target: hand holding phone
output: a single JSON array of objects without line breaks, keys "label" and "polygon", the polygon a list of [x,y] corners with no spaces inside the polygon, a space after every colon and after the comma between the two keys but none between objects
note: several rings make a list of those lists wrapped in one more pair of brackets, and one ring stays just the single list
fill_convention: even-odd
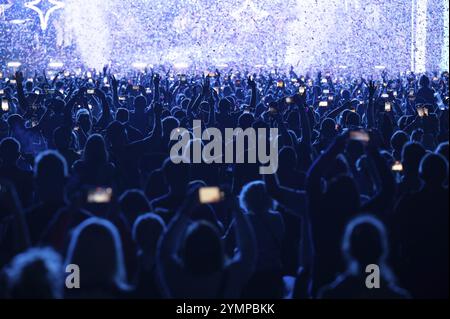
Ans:
[{"label": "hand holding phone", "polygon": [[370,139],[369,133],[363,130],[354,130],[349,132],[349,139],[351,140],[358,141],[362,142],[366,144],[369,143]]},{"label": "hand holding phone", "polygon": [[87,193],[87,203],[98,204],[105,204],[111,202],[112,196],[112,188],[96,187],[95,188],[89,189]]},{"label": "hand holding phone", "polygon": [[395,161],[395,162],[392,166],[392,171],[397,172],[402,172],[403,170],[403,166],[401,162],[399,161]]},{"label": "hand holding phone", "polygon": [[218,187],[200,187],[198,191],[199,202],[202,204],[208,204],[217,203],[222,201],[225,199],[225,195],[223,191]]}]

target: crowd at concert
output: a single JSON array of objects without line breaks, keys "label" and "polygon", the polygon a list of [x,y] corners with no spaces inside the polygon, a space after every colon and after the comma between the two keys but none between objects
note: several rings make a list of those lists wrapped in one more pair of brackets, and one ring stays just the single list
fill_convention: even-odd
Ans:
[{"label": "crowd at concert", "polygon": [[[214,69],[198,73],[148,69],[125,76],[115,75],[106,67],[102,70],[62,71],[49,78],[47,72],[21,70],[0,76],[0,298],[65,298],[121,298],[157,299],[161,298],[326,299],[355,298],[448,298],[448,242],[449,72],[391,74],[387,70],[366,78],[331,71],[297,74],[294,69],[251,72],[244,70]],[[260,163],[227,163],[223,162],[175,163],[170,156],[174,132],[182,128],[192,137],[194,120],[201,120],[202,130],[241,128],[230,144],[248,129],[277,128],[278,154],[278,169],[275,174],[259,174]],[[67,285],[66,265],[79,266],[79,288]],[[369,264],[379,267],[379,285],[370,288],[367,281]],[[220,198],[201,200],[201,190],[219,191]],[[260,145],[246,135],[245,153]]]}]

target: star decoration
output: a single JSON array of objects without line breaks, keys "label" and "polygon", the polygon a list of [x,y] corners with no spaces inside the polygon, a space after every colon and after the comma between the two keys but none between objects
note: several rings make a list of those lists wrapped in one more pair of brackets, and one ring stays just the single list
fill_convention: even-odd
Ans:
[{"label": "star decoration", "polygon": [[2,16],[8,8],[9,9],[13,4],[8,0],[6,1],[4,2],[6,3],[1,3],[0,6],[0,16]]},{"label": "star decoration", "polygon": [[[25,7],[35,11],[38,14],[42,30],[46,30],[47,29],[49,20],[52,13],[59,9],[63,8],[65,5],[64,3],[56,0],[33,0],[33,1],[25,3]],[[48,4],[54,5],[49,8],[45,10],[45,13],[39,6],[37,6],[43,2],[48,2]]]}]

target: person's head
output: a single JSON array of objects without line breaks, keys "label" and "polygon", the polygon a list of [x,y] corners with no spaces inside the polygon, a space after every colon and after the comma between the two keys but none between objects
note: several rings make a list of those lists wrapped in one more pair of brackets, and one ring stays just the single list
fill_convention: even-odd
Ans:
[{"label": "person's head", "polygon": [[108,154],[106,149],[105,142],[102,136],[98,134],[92,134],[88,139],[85,145],[83,154],[83,158],[87,163],[92,165],[105,164],[108,160]]},{"label": "person's head", "polygon": [[424,74],[424,75],[421,76],[419,81],[419,85],[422,87],[429,87],[430,83],[429,77]]},{"label": "person's head", "polygon": [[273,207],[273,201],[266,189],[264,182],[260,181],[256,181],[246,184],[242,189],[239,198],[241,207],[246,213],[263,214],[269,212]]},{"label": "person's head", "polygon": [[351,96],[351,94],[349,90],[343,90],[342,93],[342,98],[345,102],[346,101],[350,100]]},{"label": "person's head", "polygon": [[120,287],[125,282],[126,274],[123,255],[122,246],[119,233],[116,227],[109,221],[95,217],[91,217],[80,224],[73,230],[68,248],[66,259],[66,264],[75,264],[79,266],[80,270],[80,285],[81,289],[85,286],[99,289],[104,288]]},{"label": "person's head", "polygon": [[224,249],[220,234],[217,228],[209,222],[203,221],[198,221],[190,225],[187,229],[183,244],[182,253],[182,258],[185,270],[193,276],[207,276],[223,270],[225,260]]},{"label": "person's head", "polygon": [[336,136],[337,133],[336,128],[336,123],[333,119],[329,118],[327,118],[322,121],[320,129],[320,133],[321,137],[328,139],[330,139]]},{"label": "person's head", "polygon": [[16,162],[20,156],[20,143],[14,138],[4,138],[0,143],[0,159],[3,164],[11,165],[15,165]]},{"label": "person's head", "polygon": [[7,122],[9,127],[12,132],[13,130],[13,132],[17,130],[23,129],[25,125],[25,121],[21,115],[17,114],[13,114],[9,116],[8,115]]},{"label": "person's head", "polygon": [[279,172],[286,171],[286,172],[290,172],[297,167],[297,155],[293,147],[284,146],[279,152]]},{"label": "person's head", "polygon": [[361,123],[361,118],[359,114],[355,112],[350,112],[352,111],[348,112],[347,113],[345,117],[345,123],[347,127],[359,127]]},{"label": "person's head", "polygon": [[50,248],[32,248],[22,253],[16,255],[6,269],[7,283],[7,293],[9,298],[14,299],[54,299],[62,297],[63,285],[64,281],[63,274],[62,259],[57,252]]},{"label": "person's head", "polygon": [[72,140],[72,134],[70,130],[70,129],[63,127],[59,127],[54,130],[53,134],[53,138],[56,149],[61,150],[66,150],[70,147]]},{"label": "person's head", "polygon": [[401,160],[403,167],[404,174],[408,176],[418,176],[418,170],[420,162],[423,157],[426,153],[425,149],[423,147],[420,143],[414,142],[408,142],[403,146],[402,155],[402,160]]},{"label": "person's head", "polygon": [[446,158],[448,164],[449,160],[449,142],[447,141],[448,142],[443,142],[439,144],[435,151],[435,153],[439,154]]},{"label": "person's head", "polygon": [[363,215],[354,218],[347,224],[342,241],[342,252],[348,264],[348,270],[355,274],[364,270],[366,266],[371,264],[384,265],[388,256],[388,246],[387,233],[385,227],[382,222],[373,216],[369,215]]},{"label": "person's head", "polygon": [[49,150],[51,151],[45,151],[39,154],[36,158],[36,162],[34,175],[38,196],[42,201],[55,200],[61,200],[64,194],[64,188],[68,172],[66,160],[58,152]]},{"label": "person's head", "polygon": [[116,112],[116,120],[121,123],[124,124],[128,122],[129,120],[129,114],[128,109],[124,108],[118,108]]},{"label": "person's head", "polygon": [[106,135],[108,140],[113,147],[119,147],[124,145],[128,143],[128,138],[125,126],[121,123],[117,121],[112,121],[108,126],[106,130]]},{"label": "person's head", "polygon": [[170,138],[170,135],[172,131],[180,126],[180,124],[179,120],[172,116],[171,116],[164,118],[164,120],[162,122],[162,127],[163,133],[165,137]]},{"label": "person's head", "polygon": [[145,97],[141,95],[138,95],[134,100],[134,106],[135,110],[139,112],[143,112],[145,110],[147,103],[147,101]]},{"label": "person's head", "polygon": [[240,115],[238,119],[238,127],[242,128],[244,130],[251,127],[255,119],[253,115],[249,113],[244,113]]},{"label": "person's head", "polygon": [[77,111],[76,117],[76,121],[78,125],[82,127],[85,132],[89,132],[92,126],[92,123],[91,116],[88,110],[84,109],[81,109]]},{"label": "person's head", "polygon": [[219,105],[218,108],[220,113],[228,113],[231,109],[231,104],[228,99],[222,99],[219,101]]},{"label": "person's head", "polygon": [[144,194],[141,190],[135,189],[125,191],[120,197],[119,200],[119,204],[122,212],[130,223],[133,224],[136,219],[139,215],[147,212],[150,210],[150,206]]},{"label": "person's head", "polygon": [[409,138],[409,137],[404,131],[398,130],[392,136],[390,142],[390,144],[394,152],[394,156],[400,155],[404,145],[408,142]]},{"label": "person's head", "polygon": [[161,217],[153,213],[148,213],[138,217],[135,221],[133,225],[132,232],[132,237],[138,248],[141,254],[144,254],[148,256],[155,257],[159,240],[161,236],[165,231],[166,227],[165,223]]},{"label": "person's head", "polygon": [[427,153],[423,158],[420,163],[419,170],[420,178],[424,181],[426,186],[433,187],[441,187],[447,178],[448,176],[448,164],[446,160],[442,155],[433,153]]},{"label": "person's head", "polygon": [[360,195],[357,187],[355,182],[353,178],[345,174],[340,174],[330,180],[327,186],[325,195],[327,203],[334,208],[334,213],[339,214],[343,219],[347,216],[353,216],[359,212],[360,204]]},{"label": "person's head", "polygon": [[166,183],[169,187],[171,191],[180,192],[184,192],[188,184],[190,176],[190,171],[188,165],[183,163],[176,164],[168,157],[163,164],[162,169],[164,177]]}]

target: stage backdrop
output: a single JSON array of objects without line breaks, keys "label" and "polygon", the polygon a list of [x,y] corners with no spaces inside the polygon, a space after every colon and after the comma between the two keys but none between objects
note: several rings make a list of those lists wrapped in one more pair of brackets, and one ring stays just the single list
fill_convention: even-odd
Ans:
[{"label": "stage backdrop", "polygon": [[410,69],[418,71],[448,68],[448,18],[448,0],[220,0],[132,0],[0,0],[0,62],[4,64],[9,61],[16,60],[31,66],[60,60],[67,66],[84,65],[90,67],[98,67],[110,63],[121,69],[131,68],[131,63],[188,65],[200,69],[213,65],[233,64],[260,66],[285,66],[292,65],[301,70],[314,69],[319,67],[362,70],[370,72],[374,67],[386,65],[392,70],[404,71]]}]

